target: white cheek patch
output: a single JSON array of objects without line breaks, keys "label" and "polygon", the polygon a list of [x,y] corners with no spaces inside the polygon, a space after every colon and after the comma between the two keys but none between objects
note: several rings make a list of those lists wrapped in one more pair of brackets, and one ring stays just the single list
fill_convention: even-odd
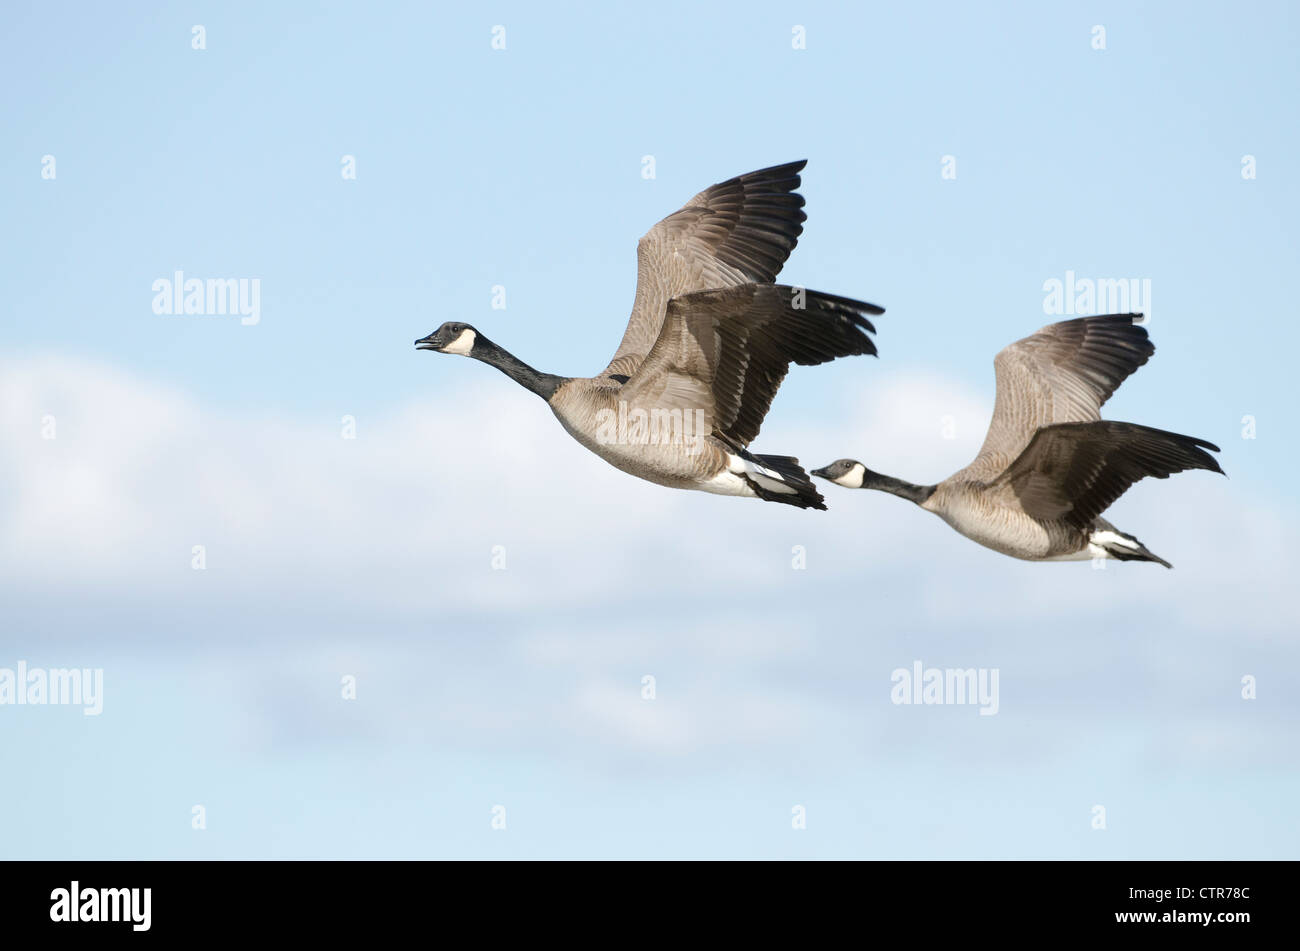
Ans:
[{"label": "white cheek patch", "polygon": [[862,464],[857,463],[846,473],[832,480],[835,483],[848,488],[861,488],[863,484],[865,475],[865,468]]},{"label": "white cheek patch", "polygon": [[473,330],[467,328],[460,333],[455,340],[441,348],[441,352],[450,354],[463,355],[468,355],[472,348],[476,339],[476,335]]}]

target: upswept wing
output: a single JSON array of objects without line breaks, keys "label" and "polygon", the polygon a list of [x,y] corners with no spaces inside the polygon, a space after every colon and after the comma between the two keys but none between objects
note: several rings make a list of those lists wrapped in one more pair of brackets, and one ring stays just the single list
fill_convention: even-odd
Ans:
[{"label": "upswept wing", "polygon": [[670,299],[699,290],[773,281],[797,243],[805,218],[803,197],[796,192],[806,159],[749,173],[711,186],[691,199],[683,208],[657,223],[638,242],[638,280],[632,314],[618,350],[602,375],[632,375],[658,339]]},{"label": "upswept wing", "polygon": [[1145,328],[1134,322],[1141,314],[1118,314],[1087,317],[1051,324],[1003,349],[995,358],[996,391],[995,404],[987,436],[974,462],[961,473],[964,477],[980,481],[994,480],[1025,448],[1040,427],[1062,423],[1100,420],[1100,408],[1119,386],[1155,353]]}]

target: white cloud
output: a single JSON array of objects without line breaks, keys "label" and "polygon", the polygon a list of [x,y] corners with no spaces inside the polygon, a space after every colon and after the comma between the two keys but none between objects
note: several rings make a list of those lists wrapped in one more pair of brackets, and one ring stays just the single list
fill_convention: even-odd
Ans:
[{"label": "white cloud", "polygon": [[[1151,565],[1026,564],[981,549],[899,499],[825,486],[831,513],[662,489],[618,472],[570,441],[539,401],[506,383],[467,394],[439,393],[381,416],[358,418],[356,440],[342,440],[338,417],[288,418],[214,411],[179,393],[99,364],[49,357],[0,365],[0,468],[5,474],[0,562],[5,600],[33,622],[9,634],[11,644],[78,640],[128,644],[135,619],[163,618],[169,649],[203,641],[220,682],[237,681],[248,732],[269,719],[305,742],[319,735],[413,735],[452,744],[597,742],[626,750],[701,752],[777,744],[924,744],[929,720],[884,706],[890,670],[918,659],[937,666],[999,666],[1005,670],[1002,727],[983,728],[1009,756],[1052,747],[1052,727],[1018,720],[1030,710],[1046,725],[1084,709],[1135,713],[1132,679],[1159,690],[1171,708],[1199,709],[1184,687],[1254,671],[1273,678],[1294,659],[1289,630],[1292,525],[1263,498],[1239,499],[1227,481],[1200,474],[1140,485],[1115,507],[1114,519],[1180,567],[1172,573]],[[982,440],[989,401],[941,379],[879,372],[815,416],[774,412],[755,450],[799,454],[810,468],[847,454],[914,481],[937,480],[967,462]],[[290,652],[296,678],[288,687],[240,677],[242,651]],[[352,668],[365,670],[366,714],[342,714],[332,684]],[[98,630],[60,628],[60,613],[73,605],[108,618]],[[661,699],[643,706],[637,692],[643,673],[660,676]],[[207,545],[207,571],[189,568],[194,544]],[[45,414],[57,416],[58,439],[40,438]],[[505,545],[506,571],[491,569],[493,545]],[[795,544],[807,549],[807,571],[790,567]]]},{"label": "white cloud", "polygon": [[[628,605],[634,610],[672,611],[710,600],[751,604],[775,594],[783,601],[854,585],[878,618],[881,577],[890,599],[915,598],[900,614],[952,621],[982,610],[1028,621],[1107,600],[1122,604],[1161,593],[1173,610],[1209,579],[1250,578],[1250,591],[1224,596],[1234,619],[1245,613],[1265,625],[1295,560],[1284,548],[1285,532],[1266,499],[1237,500],[1226,481],[1200,473],[1137,485],[1113,510],[1114,519],[1181,567],[1171,574],[1146,565],[1026,565],[981,549],[899,499],[824,485],[831,513],[663,489],[619,473],[572,442],[538,400],[507,384],[466,394],[441,393],[378,418],[360,418],[355,440],[344,440],[335,415],[309,419],[214,412],[195,405],[186,395],[93,363],[51,357],[10,362],[2,367],[0,454],[7,475],[0,565],[16,587],[133,592],[176,599],[309,598],[311,604],[364,610],[382,618],[471,617],[484,612]],[[879,374],[810,422],[776,413],[755,448],[799,454],[810,468],[846,454],[915,481],[938,480],[970,459],[982,440],[988,401],[936,378]],[[207,571],[190,571],[191,547],[206,545]],[[41,439],[41,419],[56,416],[58,438]],[[807,551],[807,572],[790,567],[795,544]],[[505,571],[491,569],[497,545],[504,547]],[[1012,600],[998,592],[1008,577],[1017,584]],[[1184,622],[1204,620],[1203,606],[1195,605]],[[1234,528],[1205,533],[1206,521]]]}]

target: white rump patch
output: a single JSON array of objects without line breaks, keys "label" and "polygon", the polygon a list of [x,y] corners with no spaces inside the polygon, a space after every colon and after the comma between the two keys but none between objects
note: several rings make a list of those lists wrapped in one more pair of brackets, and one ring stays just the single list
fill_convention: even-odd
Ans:
[{"label": "white rump patch", "polygon": [[763,467],[755,465],[750,472],[750,477],[761,486],[770,491],[786,494],[797,494],[798,490],[782,480],[779,475]]},{"label": "white rump patch", "polygon": [[798,490],[786,483],[778,473],[763,466],[759,463],[728,453],[728,468],[699,487],[703,490],[717,494],[758,497],[749,479],[768,491],[785,494],[797,494]]},{"label": "white rump patch", "polygon": [[[1107,530],[1102,530],[1091,533],[1085,556],[1091,558],[1115,559],[1114,555],[1104,546],[1109,545],[1128,549],[1136,552],[1140,550],[1139,543],[1118,533]],[[1083,557],[1085,553],[1081,552],[1079,556]]]},{"label": "white rump patch", "polygon": [[750,497],[757,497],[752,486],[738,473],[745,472],[743,460],[733,454],[729,454],[728,467],[720,472],[712,478],[699,486],[701,490],[715,494]]},{"label": "white rump patch", "polygon": [[744,459],[733,454],[729,454],[729,472],[738,474],[743,473],[766,490],[786,494],[797,494],[797,490],[784,481],[778,473],[754,461]]},{"label": "white rump patch", "polygon": [[1135,540],[1111,531],[1095,531],[1090,537],[1090,544],[1099,546],[1105,544],[1112,544],[1135,551],[1139,550],[1139,545]]}]

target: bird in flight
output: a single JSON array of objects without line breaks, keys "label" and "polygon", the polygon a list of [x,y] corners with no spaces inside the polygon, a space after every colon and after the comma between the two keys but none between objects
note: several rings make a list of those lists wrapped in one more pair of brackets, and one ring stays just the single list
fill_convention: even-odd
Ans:
[{"label": "bird in flight", "polygon": [[1122,382],[1148,360],[1155,350],[1137,313],[1080,318],[1052,324],[1002,350],[995,358],[996,396],[992,419],[983,445],[973,463],[936,485],[918,485],[872,471],[856,459],[841,459],[811,473],[846,487],[874,489],[900,496],[941,517],[956,531],[986,547],[1017,558],[1040,561],[1106,559],[1146,561],[1173,566],[1100,516],[1132,485],[1145,477],[1165,478],[1181,470],[1202,469],[1223,473],[1217,461],[1205,450],[1220,451],[1204,440],[1131,423],[1102,420],[1100,409]]},{"label": "bird in flight", "polygon": [[755,454],[748,451],[791,364],[818,365],[840,357],[876,353],[869,316],[884,313],[873,304],[773,282],[795,246],[806,218],[798,188],[804,160],[755,171],[711,186],[650,229],[638,242],[636,292],[631,317],[610,365],[593,377],[568,377],[537,371],[466,323],[452,320],[414,343],[417,349],[467,356],[492,365],[546,401],[566,431],[583,446],[622,471],[661,485],[825,510],[824,500],[795,457]]}]

